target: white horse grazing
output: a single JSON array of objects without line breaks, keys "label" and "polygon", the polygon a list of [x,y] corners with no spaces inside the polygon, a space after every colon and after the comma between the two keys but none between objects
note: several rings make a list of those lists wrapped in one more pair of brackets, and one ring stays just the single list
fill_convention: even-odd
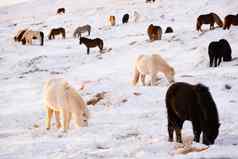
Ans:
[{"label": "white horse grazing", "polygon": [[74,88],[72,88],[66,80],[62,79],[51,79],[46,82],[44,86],[44,107],[47,109],[46,127],[48,131],[51,127],[51,120],[53,113],[54,112],[55,112],[56,122],[57,129],[61,127],[60,118],[60,113],[62,113],[64,118],[64,123],[63,125],[65,133],[69,128],[71,117],[72,115],[76,122],[77,126],[81,127],[89,125],[88,124],[89,113],[86,107],[86,105],[84,101]]},{"label": "white horse grazing", "polygon": [[134,22],[137,23],[138,22],[140,18],[140,14],[136,11],[134,11]]},{"label": "white horse grazing", "polygon": [[159,54],[153,54],[151,55],[142,55],[138,56],[134,65],[133,81],[131,82],[135,85],[138,83],[139,79],[140,78],[141,78],[142,84],[145,85],[145,77],[146,75],[150,75],[151,77],[151,85],[155,85],[156,76],[158,72],[160,72],[164,73],[164,74],[170,83],[173,82],[174,82],[174,78],[175,72],[173,68],[169,65],[166,62]]}]

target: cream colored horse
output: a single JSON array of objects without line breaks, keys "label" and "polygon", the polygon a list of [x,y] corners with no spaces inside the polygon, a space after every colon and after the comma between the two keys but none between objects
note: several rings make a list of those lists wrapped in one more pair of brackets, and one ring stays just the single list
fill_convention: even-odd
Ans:
[{"label": "cream colored horse", "polygon": [[44,36],[43,32],[39,31],[37,31],[27,30],[23,35],[21,39],[21,41],[23,45],[28,44],[32,45],[32,40],[35,39],[40,39],[41,41],[41,45],[43,45],[44,41]]},{"label": "cream colored horse", "polygon": [[116,22],[116,20],[115,16],[109,16],[108,19],[108,25],[111,26],[115,26]]},{"label": "cream colored horse", "polygon": [[86,107],[86,105],[84,101],[74,88],[72,88],[66,80],[62,79],[51,79],[46,82],[44,86],[44,107],[47,109],[46,127],[48,131],[51,127],[51,120],[53,113],[54,112],[55,112],[56,122],[57,129],[61,127],[60,118],[60,113],[62,113],[64,118],[64,123],[63,125],[65,133],[69,128],[71,117],[73,117],[76,121],[76,125],[79,127],[83,126],[87,126],[88,124],[89,113]]},{"label": "cream colored horse", "polygon": [[139,78],[141,78],[141,81],[144,86],[145,84],[145,79],[146,75],[150,75],[151,77],[151,81],[150,85],[155,85],[155,82],[157,73],[161,72],[164,73],[164,74],[170,83],[173,82],[174,82],[174,78],[175,72],[173,68],[167,64],[165,60],[158,54],[154,54],[150,55],[142,55],[138,56],[134,65],[134,70],[132,83],[135,85],[139,82]]}]

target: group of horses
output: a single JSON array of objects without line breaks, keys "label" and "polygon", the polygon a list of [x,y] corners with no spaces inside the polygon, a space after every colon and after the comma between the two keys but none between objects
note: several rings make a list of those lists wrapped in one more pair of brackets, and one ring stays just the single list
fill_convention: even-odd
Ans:
[{"label": "group of horses", "polygon": [[210,24],[210,30],[213,29],[214,29],[214,24],[216,23],[219,27],[223,27],[224,30],[227,29],[229,30],[232,24],[233,25],[238,25],[238,14],[236,15],[229,15],[225,16],[224,20],[224,24],[220,17],[216,14],[212,12],[208,14],[201,15],[197,18],[197,22],[196,27],[197,31],[202,31],[201,27],[203,23],[204,24]]},{"label": "group of horses", "polygon": [[[193,85],[183,82],[175,82],[175,69],[167,63],[159,54],[153,54],[151,55],[142,55],[138,56],[133,67],[133,77],[132,82],[135,86],[140,81],[145,87],[146,83],[146,77],[150,75],[150,80],[149,85],[156,85],[157,75],[161,71],[165,76],[171,85],[168,89],[166,94],[165,101],[167,110],[168,126],[168,140],[173,142],[173,135],[175,130],[176,137],[176,141],[182,143],[181,131],[184,121],[187,120],[191,121],[194,135],[194,141],[199,143],[201,132],[203,135],[203,143],[207,145],[213,144],[219,133],[219,126],[220,126],[218,113],[215,102],[213,99],[208,87],[202,84]],[[47,111],[46,126],[47,130],[51,128],[51,120],[53,113],[55,113],[56,121],[56,127],[61,128],[60,117],[60,113],[62,113],[64,118],[63,127],[65,132],[69,127],[71,118],[75,118],[77,126],[87,126],[90,115],[83,99],[71,85],[64,79],[51,79],[46,82],[44,86],[44,105]],[[214,66],[216,67],[223,61],[232,61],[231,51],[232,52],[230,45],[226,39],[222,39],[218,41],[214,41],[209,44],[208,51],[210,62],[210,67]],[[210,14],[200,15],[197,19],[196,30],[202,31],[201,26],[204,24],[210,24],[210,29],[214,29],[214,25],[215,23],[224,29],[229,29],[231,25],[238,25],[238,15],[228,15],[225,17],[224,24],[217,14],[213,13],[208,13]],[[91,28],[89,24],[76,28],[73,34],[73,38],[79,38],[79,45],[84,44],[87,48],[87,54],[89,54],[90,48],[99,47],[101,53],[104,45],[101,38],[90,39],[82,36],[83,32],[90,36]],[[43,32],[25,29],[19,31],[14,38],[15,41],[22,42],[23,45],[28,44],[32,44],[32,39],[40,39],[42,46],[44,42],[44,36]],[[147,33],[150,41],[161,40],[162,36],[162,27],[151,24],[147,27]],[[54,39],[56,35],[62,35],[62,39],[66,37],[66,33],[64,28],[52,28],[48,36],[49,40]],[[108,16],[108,24],[111,26],[115,26],[116,20],[115,16]],[[125,14],[122,18],[122,24],[128,23],[130,17],[129,14]],[[170,33],[174,32],[172,27],[167,27],[165,33]],[[64,7],[57,10],[57,14],[65,13]],[[134,11],[135,19],[139,18],[139,13]],[[155,2],[155,0],[146,0],[146,2]]]}]

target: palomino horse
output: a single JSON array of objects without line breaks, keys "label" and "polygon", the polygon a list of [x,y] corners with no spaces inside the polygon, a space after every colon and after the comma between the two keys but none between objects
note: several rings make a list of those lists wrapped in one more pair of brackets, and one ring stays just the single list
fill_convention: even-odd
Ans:
[{"label": "palomino horse", "polygon": [[218,15],[214,13],[210,13],[208,14],[201,15],[197,18],[197,22],[196,27],[197,31],[202,31],[201,27],[203,23],[204,24],[210,24],[210,30],[213,29],[214,29],[214,23],[218,23],[216,24],[220,26],[218,27],[222,27],[223,26],[223,22],[222,21]]},{"label": "palomino horse", "polygon": [[162,28],[160,26],[156,26],[152,24],[150,24],[147,30],[147,31],[150,41],[159,40],[161,40],[162,32]]},{"label": "palomino horse", "polygon": [[108,22],[109,26],[115,26],[116,22],[116,20],[115,16],[109,16],[108,18]]},{"label": "palomino horse", "polygon": [[173,136],[174,130],[176,133],[176,142],[182,143],[181,129],[185,120],[188,120],[192,122],[193,131],[194,137],[194,142],[199,142],[201,131],[203,135],[203,144],[209,145],[213,144],[218,135],[219,131],[219,119],[217,110],[216,105],[209,91],[208,87],[201,84],[193,85],[186,83],[181,82],[177,82],[170,86],[166,94],[166,103],[168,123],[168,129],[169,141],[172,142],[173,140]]},{"label": "palomino horse", "polygon": [[55,28],[51,29],[51,30],[48,36],[49,40],[54,39],[55,39],[55,35],[60,35],[61,34],[63,39],[65,39],[65,35],[66,37],[65,33],[65,29],[61,27],[59,28]]},{"label": "palomino horse", "polygon": [[223,28],[224,30],[227,29],[229,30],[231,25],[233,25],[237,26],[238,24],[238,15],[227,15],[224,19],[224,24]]},{"label": "palomino horse", "polygon": [[24,45],[28,43],[28,44],[32,45],[32,40],[35,39],[40,39],[41,43],[42,44],[39,44],[43,46],[44,42],[44,33],[41,31],[37,31],[27,30],[23,35],[21,39],[22,44]]},{"label": "palomino horse", "polygon": [[48,131],[51,127],[51,119],[54,111],[55,115],[57,124],[56,123],[57,128],[61,128],[60,117],[60,113],[62,113],[64,117],[64,122],[63,126],[65,132],[69,129],[71,117],[75,118],[76,124],[79,127],[87,126],[88,124],[89,113],[86,107],[86,105],[83,99],[82,98],[73,87],[71,87],[67,81],[63,79],[51,79],[46,82],[44,86],[44,99],[43,97],[44,106],[47,112],[46,125]]},{"label": "palomino horse", "polygon": [[90,48],[99,47],[101,53],[103,49],[103,40],[99,38],[93,39],[89,39],[84,37],[80,37],[80,43],[79,41],[80,45],[83,44],[87,47],[87,54],[89,54],[90,50]]},{"label": "palomino horse", "polygon": [[23,30],[19,30],[16,35],[15,37],[14,35],[14,39],[16,42],[20,42],[24,34],[27,30],[28,29],[21,29]]},{"label": "palomino horse", "polygon": [[170,83],[174,82],[174,78],[175,72],[173,68],[167,64],[165,60],[158,54],[154,54],[150,55],[142,55],[138,56],[135,62],[134,67],[133,78],[132,82],[134,86],[135,85],[138,83],[139,79],[140,78],[141,78],[142,84],[145,85],[145,77],[146,75],[150,75],[151,77],[151,81],[150,85],[155,85],[155,81],[157,74],[157,73],[161,72],[164,73],[164,74]]},{"label": "palomino horse", "polygon": [[76,39],[76,37],[81,37],[81,34],[85,32],[89,32],[88,33],[89,36],[91,32],[91,26],[87,24],[88,25],[80,26],[77,28],[75,30],[73,34],[73,35]]}]

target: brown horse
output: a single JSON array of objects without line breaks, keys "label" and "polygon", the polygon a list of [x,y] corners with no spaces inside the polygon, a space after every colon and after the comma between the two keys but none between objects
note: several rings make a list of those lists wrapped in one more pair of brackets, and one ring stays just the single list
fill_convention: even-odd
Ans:
[{"label": "brown horse", "polygon": [[223,26],[223,22],[222,21],[218,15],[214,13],[210,13],[208,14],[201,15],[197,18],[197,22],[196,27],[197,31],[202,31],[201,27],[203,23],[204,24],[210,24],[210,30],[213,29],[214,29],[214,23],[217,23],[218,26],[221,27]]},{"label": "brown horse", "polygon": [[55,39],[55,35],[57,35],[61,34],[63,39],[65,39],[65,29],[61,27],[59,28],[53,28],[50,32],[48,36],[49,40],[53,39],[51,38]]},{"label": "brown horse", "polygon": [[87,56],[88,54],[89,56],[90,48],[99,47],[100,51],[100,53],[102,52],[103,48],[103,40],[99,38],[93,39],[89,39],[84,37],[80,37],[80,41],[79,43],[80,45],[83,44],[87,47]]},{"label": "brown horse", "polygon": [[209,145],[213,144],[218,135],[219,131],[219,118],[217,110],[216,105],[209,91],[208,87],[201,84],[193,85],[186,83],[181,82],[177,82],[170,86],[166,94],[166,103],[168,123],[168,129],[169,141],[173,141],[173,133],[175,130],[176,136],[176,142],[182,143],[181,131],[184,121],[188,120],[192,122],[193,131],[194,135],[194,141],[199,142],[201,132],[203,135],[203,144]]},{"label": "brown horse", "polygon": [[150,41],[159,40],[161,40],[162,32],[162,28],[160,26],[156,26],[152,24],[151,23],[147,29],[147,31]]},{"label": "brown horse", "polygon": [[227,29],[229,30],[231,25],[238,25],[238,15],[227,15],[224,19],[224,27],[223,28],[224,30]]},{"label": "brown horse", "polygon": [[20,42],[24,34],[27,30],[28,29],[24,29],[19,31],[18,31],[16,35],[15,37],[14,35],[14,39],[16,42]]},{"label": "brown horse", "polygon": [[61,13],[65,14],[65,8],[58,8],[57,10],[57,14],[61,14]]}]

